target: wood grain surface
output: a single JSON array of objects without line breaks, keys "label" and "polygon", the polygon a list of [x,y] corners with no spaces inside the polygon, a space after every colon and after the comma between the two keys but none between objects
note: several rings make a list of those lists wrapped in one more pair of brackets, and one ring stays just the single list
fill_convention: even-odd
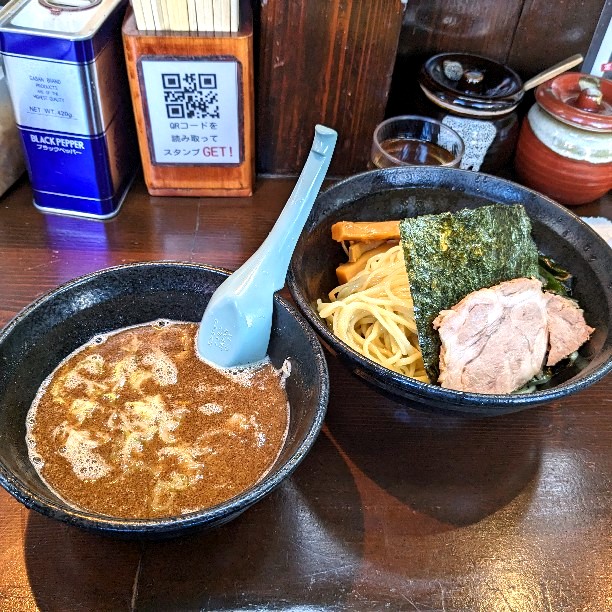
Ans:
[{"label": "wood grain surface", "polygon": [[310,149],[315,123],[321,123],[337,130],[339,135],[336,153],[330,167],[330,175],[344,175],[366,169],[373,130],[384,115],[403,14],[403,6],[400,0],[329,0],[322,2],[296,2],[292,0],[269,0],[260,3],[259,66],[257,97],[257,168],[262,173],[295,174],[300,170]]},{"label": "wood grain surface", "polygon": [[606,0],[568,0],[564,2],[549,2],[545,0],[525,0],[523,8],[508,56],[507,62],[526,79],[556,63],[576,53],[580,53],[586,57],[600,15]]},{"label": "wood grain surface", "polygon": [[467,52],[486,56],[497,61],[505,61],[512,42],[511,34],[520,18],[523,1],[519,0],[505,1],[475,0],[460,0],[450,3],[439,0],[430,1],[416,0],[409,3],[404,17],[399,46],[398,54],[416,56],[423,61],[432,55],[443,52]]},{"label": "wood grain surface", "polygon": [[[561,2],[542,0],[419,0],[336,0],[301,2],[286,0],[252,0],[256,13],[256,44],[258,60],[256,121],[257,125],[257,170],[269,174],[296,174],[307,157],[314,123],[323,122],[339,131],[338,149],[341,153],[331,164],[331,174],[341,176],[365,169],[371,137],[377,123],[385,116],[420,112],[412,102],[419,93],[417,81],[420,68],[429,57],[441,52],[464,52],[482,55],[508,65],[526,80],[542,70],[576,53],[586,54],[606,0],[568,0]],[[525,109],[532,104],[532,96],[525,96]]]},{"label": "wood grain surface", "polygon": [[[126,542],[93,535],[29,511],[0,488],[0,610],[292,610],[601,611],[612,609],[612,377],[562,401],[499,418],[468,419],[430,414],[413,405],[390,401],[350,374],[330,355],[331,396],[324,430],[297,471],[269,496],[234,521],[214,531],[159,543]],[[268,233],[293,186],[293,180],[259,180],[252,198],[151,198],[141,178],[133,187],[118,217],[106,222],[45,215],[34,209],[29,184],[24,179],[0,200],[0,325],[39,295],[76,276],[120,263],[151,260],[178,260],[212,264],[235,270],[256,248]],[[580,214],[612,216],[612,198],[574,210]]]},{"label": "wood grain surface", "polygon": [[[485,56],[509,66],[525,81],[541,71],[577,53],[586,56],[594,32],[606,0],[568,0],[561,2],[550,2],[546,0],[457,0],[453,2],[442,0],[409,0],[403,21],[386,112],[387,116],[414,113],[420,108],[412,102],[419,96],[418,77],[422,65],[429,58],[439,53],[462,52]],[[526,111],[533,102],[533,91],[527,93],[519,110]]]}]

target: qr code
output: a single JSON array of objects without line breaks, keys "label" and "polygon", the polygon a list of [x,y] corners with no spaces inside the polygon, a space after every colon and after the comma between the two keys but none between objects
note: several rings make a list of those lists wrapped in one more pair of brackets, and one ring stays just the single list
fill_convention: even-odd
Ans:
[{"label": "qr code", "polygon": [[220,118],[219,111],[217,85],[217,79],[215,74],[187,73],[183,74],[175,73],[161,74],[163,85],[164,97],[168,119],[216,119]]}]

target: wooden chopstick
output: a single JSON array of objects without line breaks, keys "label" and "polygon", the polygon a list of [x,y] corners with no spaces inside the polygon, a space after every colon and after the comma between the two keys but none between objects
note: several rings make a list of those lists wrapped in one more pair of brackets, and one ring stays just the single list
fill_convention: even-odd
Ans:
[{"label": "wooden chopstick", "polygon": [[234,32],[239,31],[240,23],[239,0],[131,0],[137,27],[140,30],[167,31]]}]

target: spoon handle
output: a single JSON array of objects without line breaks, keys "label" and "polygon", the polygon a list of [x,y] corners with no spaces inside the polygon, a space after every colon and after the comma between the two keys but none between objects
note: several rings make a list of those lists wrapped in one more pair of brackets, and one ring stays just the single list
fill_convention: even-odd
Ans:
[{"label": "spoon handle", "polygon": [[337,138],[337,132],[331,128],[316,124],[313,143],[308,157],[297,182],[288,200],[268,236],[251,258],[253,267],[268,274],[274,290],[280,290],[284,285],[287,271],[295,246],[321,187],[330,163]]},{"label": "spoon handle", "polygon": [[265,357],[271,334],[273,311],[273,293],[284,286],[288,266],[294,249],[328,169],[338,134],[332,129],[317,124],[313,145],[296,185],[270,233],[256,252],[215,290],[209,301],[201,321],[197,336],[197,352],[203,359],[224,367],[232,367],[260,361]]},{"label": "spoon handle", "polygon": [[574,67],[582,62],[584,58],[581,54],[575,54],[556,64],[543,71],[525,82],[523,86],[523,91],[527,91],[537,86]]}]

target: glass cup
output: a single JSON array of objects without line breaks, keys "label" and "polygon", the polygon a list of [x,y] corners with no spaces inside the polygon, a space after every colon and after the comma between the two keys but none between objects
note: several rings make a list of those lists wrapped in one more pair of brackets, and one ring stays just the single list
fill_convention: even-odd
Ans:
[{"label": "glass cup", "polygon": [[441,122],[431,118],[407,115],[389,118],[378,125],[374,132],[370,160],[370,168],[383,168],[396,166],[417,165],[423,165],[449,167],[458,167],[464,152],[464,144],[459,134],[455,131]]}]

